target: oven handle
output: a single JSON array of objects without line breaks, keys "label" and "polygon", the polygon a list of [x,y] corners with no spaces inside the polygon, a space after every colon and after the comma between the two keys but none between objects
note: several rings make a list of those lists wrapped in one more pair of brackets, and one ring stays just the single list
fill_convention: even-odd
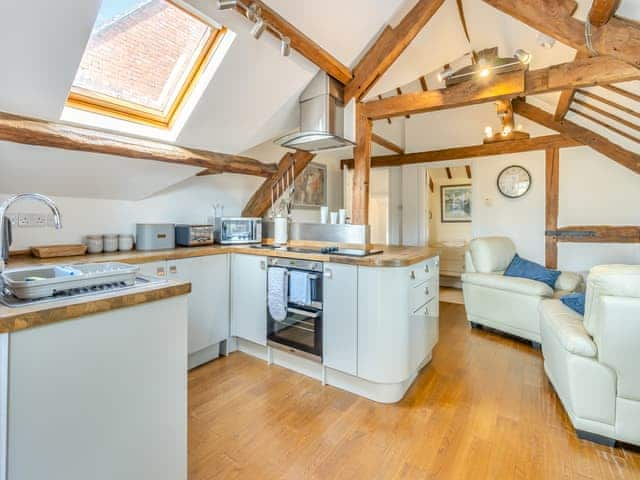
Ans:
[{"label": "oven handle", "polygon": [[323,312],[309,312],[305,310],[289,307],[287,309],[288,312],[301,315],[310,318],[318,318],[321,314]]}]

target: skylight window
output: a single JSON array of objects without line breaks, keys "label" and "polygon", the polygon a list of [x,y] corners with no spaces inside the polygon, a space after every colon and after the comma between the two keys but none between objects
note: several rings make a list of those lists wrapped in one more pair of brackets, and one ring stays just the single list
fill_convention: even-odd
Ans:
[{"label": "skylight window", "polygon": [[[172,129],[211,60],[225,37],[226,30],[205,21],[177,3],[170,0],[103,0],[102,5],[71,89],[66,105],[70,108],[165,130]],[[76,117],[67,119],[77,121]]]}]

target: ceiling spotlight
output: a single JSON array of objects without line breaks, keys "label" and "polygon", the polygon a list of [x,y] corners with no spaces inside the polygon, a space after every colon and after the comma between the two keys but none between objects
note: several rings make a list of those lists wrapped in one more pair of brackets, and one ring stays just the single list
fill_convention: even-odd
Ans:
[{"label": "ceiling spotlight", "polygon": [[454,72],[452,68],[448,65],[445,65],[442,71],[438,73],[437,77],[439,81],[439,82],[443,82],[447,79],[452,76]]},{"label": "ceiling spotlight", "polygon": [[264,32],[266,28],[266,24],[262,18],[258,17],[250,32],[252,36],[256,39],[259,39]]},{"label": "ceiling spotlight", "polygon": [[528,65],[531,63],[532,59],[532,54],[529,52],[523,49],[517,49],[514,53],[514,57],[515,57],[524,65]]},{"label": "ceiling spotlight", "polygon": [[506,126],[503,128],[502,135],[503,136],[508,136],[512,133],[512,129],[510,126]]},{"label": "ceiling spotlight", "polygon": [[256,3],[252,3],[246,10],[245,14],[248,20],[252,22],[256,22],[259,17],[261,13],[260,9]]},{"label": "ceiling spotlight", "polygon": [[234,8],[238,5],[238,0],[217,0],[217,5],[219,10],[224,10]]},{"label": "ceiling spotlight", "polygon": [[490,69],[485,67],[486,68],[481,69],[479,73],[479,76],[485,78],[489,76],[490,74]]},{"label": "ceiling spotlight", "polygon": [[537,44],[546,49],[551,49],[555,44],[556,40],[553,38],[545,34],[541,33],[539,33],[537,37]]},{"label": "ceiling spotlight", "polygon": [[492,138],[493,136],[493,130],[491,126],[487,126],[484,131],[486,138]]},{"label": "ceiling spotlight", "polygon": [[290,54],[291,48],[290,50],[291,40],[289,37],[283,36],[281,39],[281,55],[287,58]]}]

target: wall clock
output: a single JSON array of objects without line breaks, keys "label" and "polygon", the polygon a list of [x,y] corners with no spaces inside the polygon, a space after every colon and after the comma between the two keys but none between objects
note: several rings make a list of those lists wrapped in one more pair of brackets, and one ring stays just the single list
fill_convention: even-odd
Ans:
[{"label": "wall clock", "polygon": [[497,180],[497,185],[501,194],[508,198],[519,198],[525,195],[531,187],[531,174],[522,166],[513,165],[506,168],[499,173]]}]

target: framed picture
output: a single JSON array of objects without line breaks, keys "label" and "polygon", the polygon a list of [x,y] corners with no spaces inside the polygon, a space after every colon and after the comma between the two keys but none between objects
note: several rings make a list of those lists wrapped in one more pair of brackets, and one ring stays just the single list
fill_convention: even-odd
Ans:
[{"label": "framed picture", "polygon": [[293,201],[294,208],[309,208],[307,209],[318,208],[327,204],[327,169],[326,165],[315,163],[310,163],[295,181],[295,191]]},{"label": "framed picture", "polygon": [[441,223],[458,223],[471,222],[471,202],[472,188],[469,183],[468,185],[446,185],[441,186]]}]

